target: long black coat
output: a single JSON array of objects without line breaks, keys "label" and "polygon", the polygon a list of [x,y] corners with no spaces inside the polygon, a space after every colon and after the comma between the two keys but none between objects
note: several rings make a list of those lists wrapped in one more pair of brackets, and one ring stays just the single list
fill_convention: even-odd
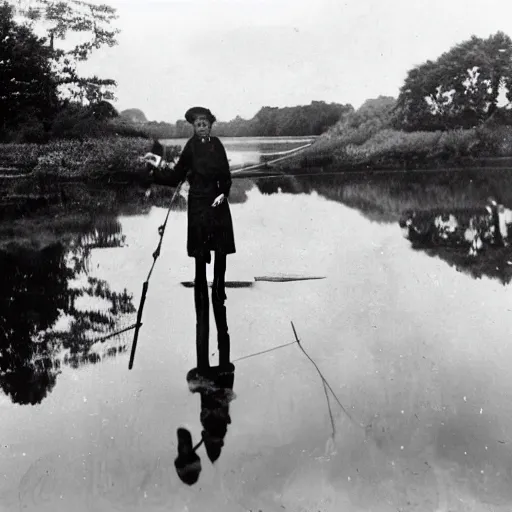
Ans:
[{"label": "long black coat", "polygon": [[[162,185],[176,186],[186,177],[190,185],[188,203],[187,253],[191,257],[199,257],[211,261],[210,251],[216,251],[226,254],[231,254],[236,252],[231,214],[228,199],[232,181],[226,152],[220,140],[216,137],[211,137],[204,139],[194,135],[186,144],[174,169],[170,170],[159,170],[154,173],[155,182]],[[227,200],[215,207],[211,207],[215,198],[223,193]]]}]

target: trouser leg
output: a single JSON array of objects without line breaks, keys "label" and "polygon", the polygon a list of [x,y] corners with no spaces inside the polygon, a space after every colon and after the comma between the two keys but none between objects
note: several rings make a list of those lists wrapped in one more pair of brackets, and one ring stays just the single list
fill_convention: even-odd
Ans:
[{"label": "trouser leg", "polygon": [[214,277],[212,291],[212,303],[217,330],[217,334],[219,357],[219,364],[221,367],[226,366],[230,363],[230,337],[228,331],[226,309],[224,302],[226,298],[225,291],[226,254],[215,253],[214,272]]},{"label": "trouser leg", "polygon": [[196,314],[196,343],[197,365],[198,370],[209,369],[209,306],[208,287],[206,275],[206,262],[204,259],[196,258],[196,267],[194,287],[194,294]]}]

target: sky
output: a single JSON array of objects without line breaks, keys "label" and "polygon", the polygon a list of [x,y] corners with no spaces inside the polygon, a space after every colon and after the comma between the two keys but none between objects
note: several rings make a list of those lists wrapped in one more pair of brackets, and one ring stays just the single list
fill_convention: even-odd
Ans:
[{"label": "sky", "polygon": [[359,0],[102,0],[115,9],[119,17],[114,25],[120,29],[117,46],[96,51],[82,68],[84,72],[116,80],[118,84],[114,105],[119,111],[129,108],[140,108],[149,120],[173,122],[184,117],[184,113],[189,106],[202,105],[210,108],[219,120],[226,121],[238,116],[249,119],[263,106],[279,107],[311,104],[312,100],[352,104],[357,109],[366,99],[386,95],[396,97],[408,70],[430,59],[434,59],[454,45],[474,35],[485,38],[501,29],[512,37],[512,2],[506,0]]}]

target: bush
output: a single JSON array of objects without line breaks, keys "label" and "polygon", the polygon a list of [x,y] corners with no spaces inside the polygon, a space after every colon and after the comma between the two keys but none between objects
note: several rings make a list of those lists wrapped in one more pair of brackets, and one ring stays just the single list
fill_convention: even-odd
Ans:
[{"label": "bush", "polygon": [[476,133],[478,138],[478,151],[484,156],[494,156],[499,157],[508,156],[512,156],[512,126],[491,126],[485,125],[476,129]]},{"label": "bush", "polygon": [[300,161],[309,165],[315,162],[327,162],[330,158],[333,165],[356,166],[373,166],[418,168],[425,166],[459,165],[467,158],[512,157],[512,126],[498,126],[486,125],[477,128],[442,131],[428,131],[408,132],[386,128],[378,131],[363,142],[360,141],[370,133],[364,131],[368,126],[362,125],[355,130],[349,129],[338,137],[335,130],[322,137],[302,155]]},{"label": "bush", "polygon": [[10,132],[8,136],[8,139],[16,143],[44,143],[48,141],[48,134],[45,130],[43,123],[37,119],[30,119],[19,126],[16,131]]},{"label": "bush", "polygon": [[438,141],[437,148],[438,153],[452,157],[472,156],[478,144],[478,136],[475,129],[470,129],[466,130],[462,129],[458,129],[452,131],[442,132],[441,136]]},{"label": "bush", "polygon": [[100,139],[86,139],[80,142],[76,141],[66,140],[52,142],[46,146],[46,151],[38,157],[37,165],[34,169],[37,174],[52,175],[69,178],[91,178],[100,175],[104,176],[112,172],[132,172],[140,168],[138,157],[144,154],[148,149],[148,140],[139,138],[108,137]]},{"label": "bush", "polygon": [[39,156],[43,154],[45,146],[33,143],[28,144],[16,143],[7,143],[3,144],[0,144],[0,159],[5,166],[16,166],[29,168],[34,167],[37,163]]},{"label": "bush", "polygon": [[404,163],[411,163],[411,161],[422,160],[432,153],[441,135],[441,132],[425,132],[407,133],[390,129],[386,129],[379,132],[363,144],[360,145],[348,144],[342,153],[338,153],[338,158],[348,159],[349,162],[354,164],[363,163],[383,163],[392,160]]},{"label": "bush", "polygon": [[[145,167],[138,159],[151,149],[151,143],[146,138],[132,138],[116,136],[112,136],[98,139],[91,138],[80,141],[72,140],[63,140],[53,141],[45,145],[33,144],[0,144],[0,160],[14,166],[32,168],[37,176],[45,178],[49,177],[86,179],[91,178],[107,178],[113,175],[135,176]],[[178,146],[167,146],[165,150],[165,158],[169,160],[175,159],[182,149]]]}]

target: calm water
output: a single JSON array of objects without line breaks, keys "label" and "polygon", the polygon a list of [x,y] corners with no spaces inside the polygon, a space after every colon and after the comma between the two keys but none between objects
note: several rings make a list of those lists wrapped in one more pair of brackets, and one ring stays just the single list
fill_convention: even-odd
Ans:
[{"label": "calm water", "polygon": [[[305,145],[311,142],[316,137],[220,137],[226,151],[231,167],[243,165],[259,164],[261,155],[271,155],[278,152],[291,150]],[[183,147],[188,139],[179,138],[181,139],[165,139],[161,142],[167,145],[177,145]]]},{"label": "calm water", "polygon": [[[67,204],[1,224],[1,390],[0,510],[11,511],[245,511],[509,511],[512,503],[512,383],[510,379],[512,315],[511,275],[512,249],[496,242],[496,232],[485,207],[491,194],[504,207],[512,206],[512,183],[506,173],[480,175],[325,176],[234,181],[231,204],[238,252],[228,258],[227,280],[245,280],[276,273],[325,276],[323,280],[277,283],[256,281],[251,288],[228,288],[227,312],[235,367],[234,397],[223,417],[227,430],[220,458],[212,465],[202,445],[198,450],[202,468],[197,484],[186,486],[176,475],[177,427],[188,428],[196,444],[201,437],[201,399],[189,391],[186,375],[195,365],[195,318],[192,291],[179,283],[193,279],[193,261],[185,255],[186,214],[182,206],[171,214],[159,259],[151,277],[133,370],[127,370],[133,330],[102,342],[95,340],[134,322],[142,285],[150,268],[169,193],[155,188],[150,199],[144,199],[144,190],[66,189]],[[307,353],[315,361],[344,408],[328,393],[332,419],[321,378],[297,344],[241,360],[246,356],[294,341],[291,320]],[[210,355],[216,363],[215,329],[212,318]],[[501,210],[502,226],[508,229],[506,210]]]}]

